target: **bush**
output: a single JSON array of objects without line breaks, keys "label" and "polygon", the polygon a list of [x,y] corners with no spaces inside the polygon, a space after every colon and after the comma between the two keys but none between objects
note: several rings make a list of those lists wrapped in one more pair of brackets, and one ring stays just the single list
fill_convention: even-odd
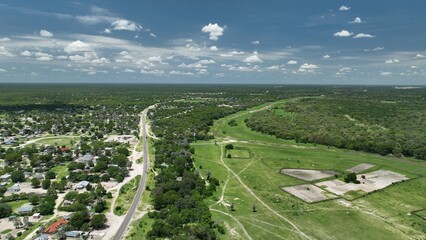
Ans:
[{"label": "bush", "polygon": [[225,147],[225,149],[229,150],[234,149],[234,148],[233,144],[227,144]]},{"label": "bush", "polygon": [[8,216],[10,216],[12,212],[12,208],[7,204],[3,203],[0,203],[0,218],[10,217]]},{"label": "bush", "polygon": [[347,174],[344,179],[344,181],[347,183],[351,183],[349,182],[357,183],[358,185],[359,181],[357,179],[357,177],[355,173],[353,172],[348,174]]}]

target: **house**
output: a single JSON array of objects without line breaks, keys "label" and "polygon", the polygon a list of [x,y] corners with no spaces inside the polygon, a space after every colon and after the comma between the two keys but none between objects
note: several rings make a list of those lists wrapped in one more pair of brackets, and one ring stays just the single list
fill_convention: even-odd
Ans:
[{"label": "house", "polygon": [[26,205],[25,205],[21,207],[17,210],[18,214],[27,214],[32,213],[32,212],[34,208],[34,206],[30,204]]},{"label": "house", "polygon": [[35,240],[49,240],[49,239],[48,235],[44,234],[39,235],[36,239],[35,237]]},{"label": "house", "polygon": [[81,233],[77,231],[68,231],[64,233],[67,238],[79,238],[81,235]]},{"label": "house", "polygon": [[79,190],[86,188],[88,184],[89,185],[91,183],[85,180],[84,180],[80,182],[75,185],[75,189],[81,189]]},{"label": "house", "polygon": [[33,178],[42,179],[44,179],[44,174],[40,172],[37,172],[33,174]]},{"label": "house", "polygon": [[34,213],[32,216],[33,219],[39,219],[41,216],[41,214],[39,213]]},{"label": "house", "polygon": [[0,176],[0,181],[3,182],[4,182],[10,179],[11,178],[11,174],[5,174]]},{"label": "house", "polygon": [[53,223],[44,230],[43,233],[48,234],[53,234],[57,232],[58,232],[59,228],[63,225],[69,224],[68,223],[68,221],[62,218],[62,219],[59,220]]},{"label": "house", "polygon": [[20,184],[15,183],[17,184],[15,184],[6,191],[10,192],[19,192],[21,189],[19,185]]},{"label": "house", "polygon": [[73,201],[68,200],[64,200],[63,204],[61,205],[65,206],[69,206],[73,204]]},{"label": "house", "polygon": [[93,155],[89,154],[85,154],[84,156],[80,157],[77,159],[76,158],[76,162],[83,163],[89,163],[89,162],[94,160],[94,159]]}]

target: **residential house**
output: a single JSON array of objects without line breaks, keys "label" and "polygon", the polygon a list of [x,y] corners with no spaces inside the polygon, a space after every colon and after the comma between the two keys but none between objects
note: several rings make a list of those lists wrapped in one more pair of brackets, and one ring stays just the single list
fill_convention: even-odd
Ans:
[{"label": "residential house", "polygon": [[36,239],[35,237],[35,240],[49,240],[49,236],[45,234],[43,234],[39,235]]},{"label": "residential house", "polygon": [[21,190],[20,185],[16,183],[17,184],[15,184],[6,191],[11,192],[13,193],[14,192],[19,192]]},{"label": "residential house", "polygon": [[85,154],[85,155],[76,159],[76,162],[83,163],[87,163],[85,164],[89,163],[89,162],[94,160],[94,156],[90,154]]},{"label": "residential house", "polygon": [[87,186],[88,185],[91,183],[85,180],[84,180],[80,182],[75,185],[75,189],[82,190],[80,189],[85,189]]},{"label": "residential house", "polygon": [[5,182],[9,180],[11,178],[11,174],[5,174],[0,176],[0,180],[1,182]]},{"label": "residential house", "polygon": [[25,205],[21,207],[17,210],[18,214],[28,214],[33,212],[34,206],[30,204],[26,205]]},{"label": "residential house", "polygon": [[48,234],[53,234],[57,232],[58,232],[59,228],[63,225],[69,224],[68,223],[68,221],[62,218],[62,219],[59,220],[53,223],[44,230],[43,233]]},{"label": "residential house", "polygon": [[67,231],[66,233],[65,231],[65,236],[68,238],[79,238],[81,235],[82,234],[78,231]]}]

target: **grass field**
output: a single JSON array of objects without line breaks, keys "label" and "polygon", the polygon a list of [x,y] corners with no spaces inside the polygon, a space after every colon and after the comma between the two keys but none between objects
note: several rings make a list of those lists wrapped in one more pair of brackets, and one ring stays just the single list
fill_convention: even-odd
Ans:
[{"label": "grass field", "polygon": [[56,174],[56,178],[57,180],[61,180],[62,178],[67,176],[69,174],[67,166],[64,166],[58,165],[54,167],[50,170],[52,171]]},{"label": "grass field", "polygon": [[119,216],[126,214],[132,203],[137,190],[138,186],[141,176],[139,175],[138,175],[120,188],[119,196],[118,197],[114,203],[114,206],[113,213]]},{"label": "grass field", "polygon": [[[412,211],[424,208],[426,201],[426,162],[403,158],[399,159],[311,144],[301,144],[252,131],[245,126],[244,120],[257,110],[267,109],[268,104],[256,108],[234,114],[216,121],[211,130],[216,139],[211,141],[200,141],[191,145],[195,148],[195,163],[201,174],[205,175],[207,171],[211,171],[211,176],[219,179],[221,185],[213,197],[208,200],[215,221],[224,223],[227,230],[224,239],[378,239],[425,239],[426,226],[421,218],[407,214]],[[304,181],[280,173],[281,168],[296,168],[330,170],[345,173],[347,169],[363,163],[369,163],[377,165],[366,172],[384,169],[407,175],[411,180],[396,184],[352,201],[338,199],[309,204],[283,191],[281,187],[304,184]],[[248,149],[251,154],[246,160],[226,158],[224,147],[230,141],[236,149]],[[235,118],[238,126],[230,126],[226,123]],[[235,211],[229,210],[232,203],[235,207]],[[280,101],[275,104],[282,104],[287,101]],[[354,193],[354,197],[359,197],[359,193]]]},{"label": "grass field", "polygon": [[62,146],[64,145],[68,147],[74,147],[70,145],[72,140],[75,145],[79,140],[81,138],[78,136],[59,136],[57,137],[51,137],[42,139],[35,141],[36,144],[43,145],[55,145]]},{"label": "grass field", "polygon": [[250,159],[250,152],[246,149],[229,149],[231,150],[226,150],[226,155],[227,157],[229,153],[231,157],[232,158],[237,158]]},{"label": "grass field", "polygon": [[29,203],[29,201],[27,200],[19,200],[21,201],[17,201],[7,202],[7,203],[12,209],[15,212],[22,206]]}]

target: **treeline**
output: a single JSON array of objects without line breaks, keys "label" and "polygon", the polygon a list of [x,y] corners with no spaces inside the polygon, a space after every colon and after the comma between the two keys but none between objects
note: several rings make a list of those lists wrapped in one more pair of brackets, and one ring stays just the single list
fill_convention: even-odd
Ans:
[{"label": "treeline", "polygon": [[247,126],[254,130],[273,135],[285,139],[293,139],[297,142],[308,143],[314,143],[354,150],[388,155],[412,157],[420,159],[426,159],[426,124],[425,91],[404,92],[404,95],[394,90],[382,91],[368,92],[345,92],[345,95],[341,94],[330,95],[324,98],[312,98],[288,103],[283,106],[266,111],[257,113],[245,121]]}]

